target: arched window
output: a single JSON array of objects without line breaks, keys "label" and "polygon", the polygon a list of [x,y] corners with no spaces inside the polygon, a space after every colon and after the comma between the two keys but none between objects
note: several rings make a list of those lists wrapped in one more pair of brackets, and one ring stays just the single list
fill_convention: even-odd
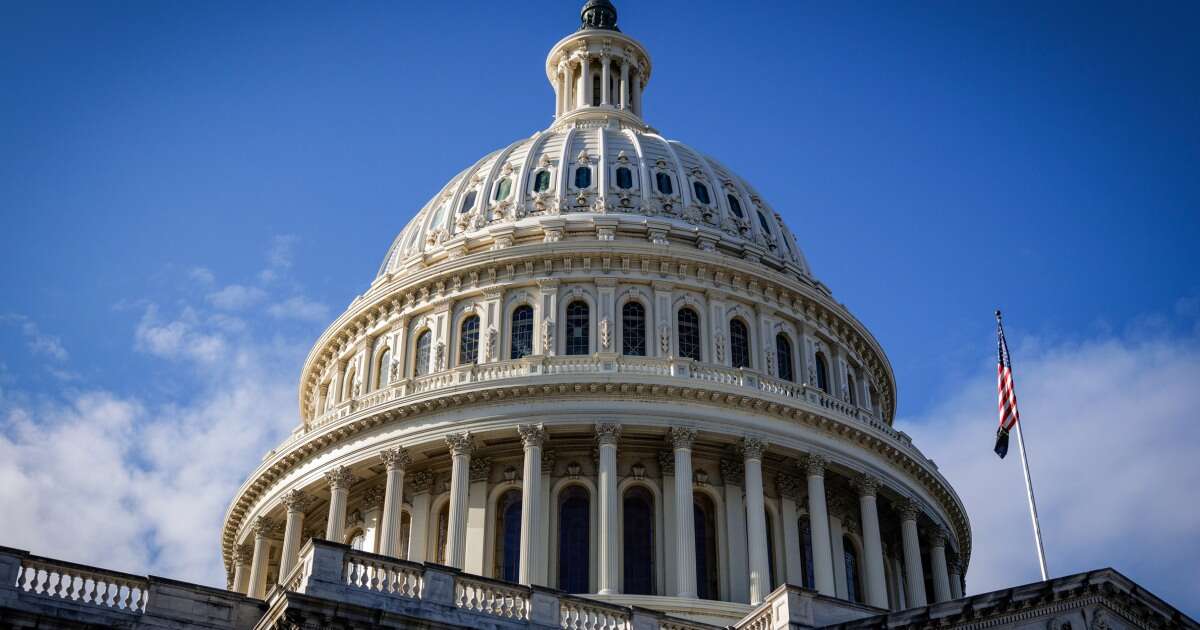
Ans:
[{"label": "arched window", "polygon": [[818,388],[826,393],[830,393],[830,388],[828,374],[828,366],[827,361],[823,353],[818,352],[815,359],[816,363],[816,379]]},{"label": "arched window", "polygon": [[707,186],[696,180],[693,184],[693,190],[698,201],[702,204],[706,205],[710,204],[711,200]]},{"label": "arched window", "polygon": [[757,215],[760,225],[763,231],[768,235],[772,233],[771,229],[768,222],[766,218],[760,210]]},{"label": "arched window", "polygon": [[527,305],[523,305],[514,310],[512,317],[510,359],[517,359],[533,354],[533,308]]},{"label": "arched window", "polygon": [[460,213],[467,213],[474,207],[477,195],[476,191],[472,190],[466,195],[460,208]]},{"label": "arched window", "polygon": [[432,218],[429,225],[429,229],[432,230],[438,229],[444,217],[446,209],[446,204],[440,205]]},{"label": "arched window", "polygon": [[857,552],[851,540],[844,535],[843,538],[845,571],[846,577],[847,599],[853,602],[860,602],[858,571],[859,563]]},{"label": "arched window", "polygon": [[857,405],[856,380],[852,372],[847,371],[846,375],[847,383],[847,387],[849,398],[849,403],[853,405]]},{"label": "arched window", "polygon": [[589,343],[590,314],[588,304],[580,300],[576,300],[569,304],[566,311],[566,340],[565,355],[586,355],[590,352]]},{"label": "arched window", "polygon": [[633,183],[632,180],[632,171],[627,167],[618,167],[616,170],[616,183],[619,188],[626,190],[632,188]]},{"label": "arched window", "polygon": [[654,500],[650,492],[642,486],[634,486],[625,493],[623,508],[623,540],[624,584],[622,592],[629,594],[651,595],[655,594],[655,561]]},{"label": "arched window", "polygon": [[622,354],[630,356],[646,356],[646,348],[645,308],[641,303],[634,301],[628,301],[622,308]]},{"label": "arched window", "polygon": [[880,411],[880,407],[878,395],[878,392],[873,385],[868,385],[869,403],[872,410],[878,412]]},{"label": "arched window", "polygon": [[656,172],[656,183],[658,190],[661,194],[668,195],[673,194],[673,184],[670,175],[664,172]]},{"label": "arched window", "polygon": [[750,367],[750,356],[749,335],[748,330],[744,322],[739,319],[732,319],[729,324],[730,344],[732,366],[735,368],[746,368]]},{"label": "arched window", "polygon": [[431,343],[432,335],[427,329],[419,334],[415,348],[415,355],[413,372],[415,376],[422,376],[430,373]]},{"label": "arched window", "polygon": [[513,489],[504,493],[497,501],[494,528],[495,535],[494,544],[494,566],[493,577],[512,582],[518,581],[519,575],[521,512],[521,490]]},{"label": "arched window", "polygon": [[443,506],[439,512],[437,520],[436,556],[436,563],[445,565],[448,561],[447,553],[448,539],[449,511],[449,503]]},{"label": "arched window", "polygon": [[356,371],[354,367],[350,367],[346,372],[343,383],[343,401],[352,399],[353,394],[353,388],[356,375]]},{"label": "arched window", "polygon": [[458,361],[459,365],[468,365],[476,362],[478,357],[479,339],[479,329],[480,321],[478,316],[472,315],[464,319],[460,328],[459,353]]},{"label": "arched window", "polygon": [[534,192],[543,192],[549,189],[551,181],[551,177],[549,171],[545,170],[539,170],[535,176],[534,183]]},{"label": "arched window", "polygon": [[777,368],[778,378],[789,381],[795,381],[794,374],[792,351],[792,345],[787,335],[783,333],[779,333],[776,337],[776,348]]},{"label": "arched window", "polygon": [[558,543],[558,588],[569,593],[585,593],[589,591],[590,527],[590,498],[586,489],[577,485],[572,485],[562,491],[559,496]]},{"label": "arched window", "polygon": [[584,166],[576,168],[575,175],[575,187],[578,189],[588,189],[591,185],[591,171],[590,167]]},{"label": "arched window", "polygon": [[391,354],[390,349],[385,349],[381,354],[376,366],[376,375],[377,388],[384,388],[389,384],[390,379]]},{"label": "arched window", "polygon": [[402,512],[401,519],[401,524],[399,540],[398,557],[405,560],[408,559],[408,550],[410,545],[411,525],[411,515],[407,512]]},{"label": "arched window", "polygon": [[686,307],[679,310],[678,315],[678,331],[679,357],[701,361],[700,330],[699,317],[695,310]]},{"label": "arched window", "polygon": [[503,178],[497,185],[494,197],[496,201],[501,201],[507,198],[511,190],[511,180],[508,178]]},{"label": "arched window", "polygon": [[809,519],[805,517],[798,520],[798,527],[800,539],[800,547],[802,558],[803,576],[802,574],[803,586],[810,589],[814,589],[815,585],[813,556],[811,530]]},{"label": "arched window", "polygon": [[698,596],[703,599],[719,599],[719,568],[717,546],[717,530],[716,509],[711,499],[703,493],[696,493],[694,497],[694,522],[696,573]]},{"label": "arched window", "polygon": [[740,219],[745,217],[740,203],[736,196],[729,194],[727,197],[731,212]]}]

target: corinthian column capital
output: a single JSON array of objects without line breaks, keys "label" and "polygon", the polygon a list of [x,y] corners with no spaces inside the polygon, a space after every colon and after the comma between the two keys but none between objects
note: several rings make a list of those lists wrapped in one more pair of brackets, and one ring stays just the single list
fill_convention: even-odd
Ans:
[{"label": "corinthian column capital", "polygon": [[825,458],[818,454],[809,454],[803,462],[803,466],[808,476],[816,476],[823,477],[827,462]]},{"label": "corinthian column capital", "polygon": [[897,509],[902,521],[916,521],[922,511],[920,504],[914,499],[909,498],[900,504]]},{"label": "corinthian column capital", "polygon": [[445,436],[446,443],[453,455],[470,455],[474,448],[474,443],[470,432],[462,432],[460,433],[452,433]]},{"label": "corinthian column capital", "polygon": [[697,433],[696,429],[691,427],[675,426],[670,429],[669,438],[674,449],[690,449],[694,443]]},{"label": "corinthian column capital", "polygon": [[325,473],[325,477],[332,490],[341,489],[347,489],[357,480],[348,468],[344,466],[340,466]]},{"label": "corinthian column capital", "polygon": [[256,537],[268,537],[274,534],[277,528],[275,522],[264,516],[257,516],[250,527]]},{"label": "corinthian column capital", "polygon": [[406,449],[397,447],[397,448],[383,450],[379,454],[381,460],[385,465],[387,470],[405,469],[411,462],[411,457]]},{"label": "corinthian column capital", "polygon": [[857,491],[860,497],[876,497],[880,480],[872,476],[864,474],[854,481],[854,487]]},{"label": "corinthian column capital", "polygon": [[621,431],[621,425],[614,423],[600,423],[595,426],[596,436],[597,440],[600,445],[616,445],[618,441]]},{"label": "corinthian column capital", "polygon": [[305,510],[310,503],[309,497],[302,491],[298,489],[291,489],[284,494],[282,501],[288,512],[301,512]]},{"label": "corinthian column capital", "polygon": [[750,459],[761,460],[764,453],[767,447],[766,441],[756,437],[744,437],[739,444],[739,450],[745,459]]},{"label": "corinthian column capital", "polygon": [[541,447],[548,436],[543,424],[538,424],[518,424],[517,429],[518,433],[525,448]]}]

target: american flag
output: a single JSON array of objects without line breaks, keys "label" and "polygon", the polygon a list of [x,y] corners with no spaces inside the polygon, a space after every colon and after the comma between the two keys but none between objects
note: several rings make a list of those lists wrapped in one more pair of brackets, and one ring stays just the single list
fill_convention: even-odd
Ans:
[{"label": "american flag", "polygon": [[1001,320],[1001,312],[996,310],[998,345],[998,390],[999,424],[994,450],[1000,458],[1004,458],[1008,450],[1009,433],[1016,425],[1019,419],[1010,358]]}]

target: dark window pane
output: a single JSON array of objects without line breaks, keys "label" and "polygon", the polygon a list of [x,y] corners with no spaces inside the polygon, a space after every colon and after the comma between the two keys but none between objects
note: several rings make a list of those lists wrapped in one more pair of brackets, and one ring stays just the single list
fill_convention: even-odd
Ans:
[{"label": "dark window pane", "polygon": [[817,353],[816,358],[816,373],[817,386],[826,393],[830,393],[830,389],[828,377],[828,368],[826,360],[823,353]]},{"label": "dark window pane", "polygon": [[545,170],[540,170],[535,177],[534,190],[536,192],[543,192],[549,189],[550,185],[550,173]]},{"label": "dark window pane", "polygon": [[633,356],[646,356],[646,348],[645,309],[640,302],[626,302],[622,309],[622,354]]},{"label": "dark window pane", "polygon": [[591,171],[590,167],[578,167],[575,172],[575,187],[579,189],[585,189],[591,186]]},{"label": "dark window pane", "polygon": [[464,198],[462,205],[460,209],[460,213],[465,213],[469,211],[474,207],[477,194],[473,189]]},{"label": "dark window pane", "polygon": [[622,189],[629,189],[633,186],[632,179],[632,173],[630,169],[626,167],[620,167],[616,169],[616,182],[618,187]]},{"label": "dark window pane", "polygon": [[531,306],[519,306],[514,312],[512,318],[510,359],[517,359],[533,354],[533,310]]},{"label": "dark window pane", "polygon": [[746,368],[750,367],[750,358],[749,335],[746,325],[741,320],[735,319],[730,321],[730,342],[732,366],[736,368]]},{"label": "dark window pane", "polygon": [[499,579],[515,582],[519,579],[520,537],[521,517],[521,491],[511,490],[502,495],[497,503],[495,528],[493,576]]},{"label": "dark window pane", "polygon": [[810,589],[815,588],[814,567],[813,563],[811,529],[807,518],[803,518],[798,521],[801,546],[803,573],[803,586]]},{"label": "dark window pane", "polygon": [[700,331],[699,315],[691,308],[684,308],[678,312],[678,329],[679,357],[701,361]]},{"label": "dark window pane", "polygon": [[736,217],[740,218],[744,218],[744,214],[740,203],[738,199],[733,195],[728,195],[727,198],[731,210]]},{"label": "dark window pane", "polygon": [[570,486],[561,492],[559,497],[558,588],[569,593],[585,593],[589,591],[590,511],[588,492],[579,486]]},{"label": "dark window pane", "polygon": [[496,187],[495,200],[499,201],[503,200],[507,198],[511,189],[511,180],[507,178],[503,178]]},{"label": "dark window pane", "polygon": [[781,333],[776,336],[777,373],[779,378],[789,381],[795,381],[794,375],[792,351],[792,346],[790,341],[787,336]]},{"label": "dark window pane", "polygon": [[849,397],[849,402],[852,404],[857,405],[856,383],[854,375],[847,372],[847,389]]},{"label": "dark window pane", "polygon": [[854,602],[861,602],[858,591],[858,561],[856,552],[849,538],[843,537],[845,570],[846,574],[847,600]]},{"label": "dark window pane", "polygon": [[693,187],[696,198],[701,204],[709,204],[711,200],[709,194],[708,188],[700,182],[693,182]]},{"label": "dark window pane", "polygon": [[459,364],[463,365],[477,362],[479,340],[479,318],[473,315],[466,318],[461,325],[459,360]]},{"label": "dark window pane", "polygon": [[698,597],[702,599],[717,599],[719,595],[718,581],[719,577],[719,568],[717,550],[717,529],[715,509],[710,498],[698,493],[694,499],[694,522],[696,570]]},{"label": "dark window pane", "polygon": [[601,79],[599,75],[593,75],[592,102],[592,106],[599,106],[601,103],[601,99],[602,95],[601,90]]},{"label": "dark window pane", "polygon": [[768,222],[765,216],[761,212],[757,212],[759,223],[763,231],[767,234],[771,234],[772,232]]},{"label": "dark window pane", "polygon": [[419,335],[416,345],[414,369],[414,376],[420,376],[429,374],[430,368],[431,334],[427,329]]},{"label": "dark window pane", "polygon": [[656,184],[659,192],[665,195],[669,195],[673,194],[673,184],[670,175],[659,171],[656,175]]},{"label": "dark window pane", "polygon": [[570,355],[584,355],[589,353],[589,332],[590,325],[589,308],[586,302],[576,301],[569,304],[567,308],[566,319],[567,328],[566,333],[566,343],[565,354]]},{"label": "dark window pane", "polygon": [[624,566],[624,592],[630,594],[653,595],[655,583],[654,520],[654,507],[652,495],[643,487],[636,486],[625,493],[623,514]]}]

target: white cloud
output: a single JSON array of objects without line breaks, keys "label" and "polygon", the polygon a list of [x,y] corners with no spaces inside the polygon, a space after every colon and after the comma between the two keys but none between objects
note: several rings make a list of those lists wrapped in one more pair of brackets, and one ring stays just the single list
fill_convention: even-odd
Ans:
[{"label": "white cloud", "polygon": [[43,333],[37,323],[25,316],[17,314],[0,315],[0,322],[9,322],[18,326],[26,341],[27,346],[32,354],[46,356],[57,361],[66,361],[70,356],[58,336]]},{"label": "white cloud", "polygon": [[275,318],[286,319],[293,319],[314,322],[325,322],[329,320],[329,310],[326,305],[309,300],[303,296],[298,295],[289,298],[283,302],[271,305],[268,309],[268,313]]},{"label": "white cloud", "polygon": [[219,309],[231,311],[244,309],[259,303],[267,296],[266,292],[259,288],[235,284],[231,284],[207,295],[208,301]]},{"label": "white cloud", "polygon": [[299,241],[299,237],[291,234],[273,236],[267,255],[268,267],[259,273],[259,279],[264,283],[271,283],[292,268],[294,256],[294,250]]},{"label": "white cloud", "polygon": [[189,277],[198,283],[205,286],[209,286],[215,283],[215,276],[212,271],[204,267],[194,267],[189,272]]},{"label": "white cloud", "polygon": [[[1177,606],[1200,601],[1200,583],[1193,577],[1200,562],[1200,503],[1196,499],[1200,478],[1200,340],[1195,332],[1172,335],[1159,321],[1152,336],[1136,333],[1078,343],[1045,343],[1029,338],[1013,348],[1017,391],[1050,571],[1058,576],[1111,565]],[[962,384],[958,394],[934,407],[926,416],[902,421],[902,427],[936,463],[964,500],[973,526],[973,552],[967,580],[970,592],[986,592],[1039,579],[1019,458],[1014,440],[1009,457],[1001,461],[991,451],[996,423],[994,362],[981,358],[978,377]]]},{"label": "white cloud", "polygon": [[186,308],[178,319],[166,322],[159,321],[157,305],[149,304],[135,330],[135,349],[164,358],[188,358],[201,363],[214,363],[225,355],[227,346],[225,339],[219,333],[211,333],[200,330],[196,322],[197,316],[193,310]]}]

